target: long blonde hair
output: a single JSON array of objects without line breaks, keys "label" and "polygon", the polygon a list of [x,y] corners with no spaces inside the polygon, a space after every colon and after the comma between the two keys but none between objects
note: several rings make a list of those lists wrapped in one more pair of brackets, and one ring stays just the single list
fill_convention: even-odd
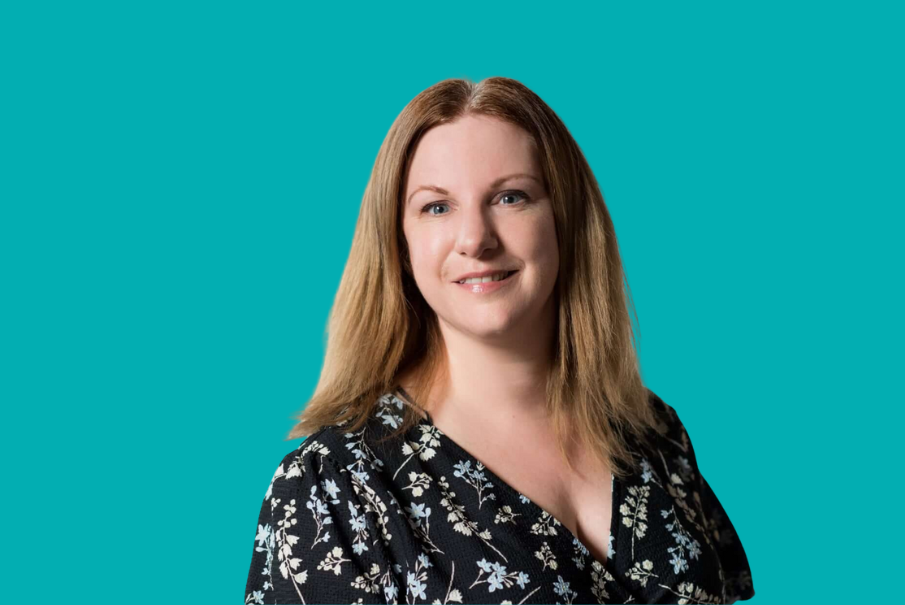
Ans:
[{"label": "long blonde hair", "polygon": [[658,428],[641,375],[628,307],[634,308],[622,266],[614,226],[597,182],[581,150],[562,121],[542,99],[517,80],[493,76],[477,83],[462,79],[443,80],[418,94],[399,114],[382,143],[365,190],[348,260],[329,317],[324,365],[313,396],[300,413],[288,439],[307,436],[326,426],[349,421],[346,431],[357,431],[374,412],[380,397],[399,388],[398,379],[404,372],[415,377],[407,390],[414,405],[402,407],[403,422],[387,438],[393,438],[412,428],[420,419],[415,409],[444,371],[444,351],[437,318],[420,293],[414,281],[401,221],[405,178],[416,145],[426,130],[467,115],[484,115],[507,121],[527,131],[535,142],[553,208],[560,256],[559,272],[554,294],[558,303],[558,328],[547,382],[547,407],[563,459],[570,469],[574,468],[566,453],[568,440],[578,440],[619,476],[637,465],[628,439],[633,436],[647,443],[649,428]]}]

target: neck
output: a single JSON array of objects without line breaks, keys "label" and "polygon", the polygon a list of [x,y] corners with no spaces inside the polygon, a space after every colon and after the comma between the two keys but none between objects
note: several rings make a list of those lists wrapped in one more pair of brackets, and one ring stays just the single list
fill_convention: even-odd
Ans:
[{"label": "neck", "polygon": [[552,347],[556,322],[552,305],[548,305],[540,316],[524,322],[504,338],[489,340],[477,340],[472,336],[461,333],[440,322],[445,348],[445,379],[437,398],[443,405],[455,407],[457,413],[492,426],[515,420],[522,421],[533,419],[541,421],[546,417],[546,384],[552,358]]}]

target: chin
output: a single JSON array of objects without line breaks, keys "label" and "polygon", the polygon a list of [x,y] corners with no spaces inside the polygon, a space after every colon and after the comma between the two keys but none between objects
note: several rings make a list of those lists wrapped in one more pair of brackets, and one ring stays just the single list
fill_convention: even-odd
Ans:
[{"label": "chin", "polygon": [[477,311],[474,315],[463,319],[463,321],[458,322],[458,329],[462,332],[472,335],[477,338],[497,338],[511,333],[516,325],[513,317],[509,315],[492,317],[476,317],[481,314]]},{"label": "chin", "polygon": [[493,328],[488,328],[484,327],[467,329],[467,332],[476,338],[483,339],[495,339],[507,335],[510,331],[508,325],[507,327]]}]

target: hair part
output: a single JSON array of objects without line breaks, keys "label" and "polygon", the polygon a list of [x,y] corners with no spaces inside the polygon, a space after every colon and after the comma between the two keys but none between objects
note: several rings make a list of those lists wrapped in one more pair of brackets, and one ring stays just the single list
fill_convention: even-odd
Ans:
[{"label": "hair part", "polygon": [[401,375],[413,377],[407,389],[414,400],[402,410],[403,423],[384,438],[392,439],[411,429],[420,419],[415,409],[446,376],[445,350],[436,314],[427,304],[416,285],[402,227],[406,177],[417,143],[429,129],[472,114],[493,117],[523,128],[533,139],[553,209],[561,263],[554,293],[558,310],[558,324],[546,388],[547,410],[567,468],[574,468],[567,454],[568,442],[576,439],[620,477],[638,465],[629,440],[649,443],[649,429],[660,430],[650,403],[651,393],[643,384],[629,309],[637,318],[621,260],[614,226],[597,182],[581,150],[563,122],[541,98],[517,80],[494,76],[477,83],[462,79],[448,79],[431,86],[412,99],[394,121],[381,146],[365,190],[348,259],[328,321],[324,365],[315,391],[286,439],[308,436],[326,425],[350,422],[345,431],[357,432],[374,413],[380,397],[396,389]]}]

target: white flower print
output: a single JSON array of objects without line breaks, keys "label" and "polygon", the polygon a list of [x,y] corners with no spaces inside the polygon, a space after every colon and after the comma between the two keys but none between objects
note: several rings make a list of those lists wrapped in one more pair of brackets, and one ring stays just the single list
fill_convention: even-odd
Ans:
[{"label": "white flower print", "polygon": [[633,561],[635,558],[634,550],[636,538],[640,539],[645,536],[647,528],[647,499],[650,494],[650,486],[630,486],[628,489],[628,494],[619,509],[620,514],[623,515],[622,520],[623,525],[632,529],[631,553]]},{"label": "white flower print", "polygon": [[300,477],[304,474],[303,464],[307,455],[311,455],[318,454],[322,464],[323,458],[329,454],[331,450],[314,439],[306,441],[290,463],[288,469],[284,470],[284,465],[280,464],[274,473],[264,497],[266,500],[271,498],[274,483],[279,479],[289,479]]},{"label": "white flower print", "polygon": [[370,594],[377,594],[380,592],[382,583],[380,566],[376,563],[372,563],[371,567],[365,574],[357,576],[352,583],[352,587]]},{"label": "white flower print", "polygon": [[366,481],[370,478],[366,469],[370,468],[374,470],[382,470],[384,466],[384,462],[376,455],[367,440],[367,434],[370,427],[366,425],[357,432],[350,432],[343,434],[347,441],[345,444],[346,449],[354,456],[355,462],[346,465],[346,468],[351,472],[359,474],[362,478],[362,481]]},{"label": "white flower print", "polygon": [[540,516],[530,529],[531,534],[546,536],[555,536],[559,533],[556,528],[557,527],[561,526],[561,522],[547,512],[542,510]]},{"label": "white flower print", "polygon": [[554,570],[558,568],[558,564],[555,555],[546,541],[544,541],[539,551],[535,551],[535,557],[542,561],[544,569],[548,567]]},{"label": "white flower print", "polygon": [[417,455],[421,461],[427,461],[433,458],[436,453],[436,449],[440,444],[439,437],[440,431],[436,427],[419,424],[415,428],[421,432],[420,438],[417,441],[407,440],[402,444],[402,454],[407,457],[402,464],[397,468],[393,476],[394,480],[396,476],[413,457]]},{"label": "white flower print", "polygon": [[591,575],[592,583],[591,592],[599,603],[606,603],[610,601],[611,597],[609,593],[606,589],[606,582],[615,582],[614,578],[604,567],[599,561],[593,561],[591,565]]},{"label": "white flower print", "polygon": [[656,414],[669,432],[631,445],[639,465],[611,483],[613,514],[604,563],[597,562],[580,539],[519,491],[503,483],[468,452],[446,441],[429,419],[393,440],[381,439],[389,428],[397,428],[408,412],[396,397],[384,397],[359,431],[351,432],[345,424],[324,427],[282,460],[271,478],[255,528],[253,556],[243,597],[246,604],[320,602],[457,605],[466,602],[490,602],[526,605],[536,602],[569,604],[586,603],[674,602],[712,604],[749,598],[753,593],[750,571],[738,535],[699,471],[692,447],[675,414],[660,401]]},{"label": "white flower print", "polygon": [[376,517],[376,526],[380,531],[380,537],[384,544],[389,545],[393,535],[389,531],[389,517],[387,513],[388,508],[374,489],[369,486],[359,473],[351,472],[351,481],[354,491],[358,497],[364,504],[364,512],[373,512]]},{"label": "white flower print", "polygon": [[695,584],[688,582],[684,582],[679,584],[675,590],[667,586],[659,585],[681,598],[676,602],[682,605],[693,603],[706,605],[722,603],[721,599],[709,594],[700,587],[695,588]]},{"label": "white flower print", "polygon": [[495,524],[506,523],[515,524],[515,517],[523,515],[522,513],[515,513],[510,505],[504,505],[497,510],[494,522]]},{"label": "white flower print", "polygon": [[631,569],[627,570],[625,575],[631,579],[638,582],[642,586],[647,586],[648,580],[652,577],[659,577],[658,575],[653,573],[653,563],[649,560],[646,559],[642,562],[635,561]]},{"label": "white flower print", "polygon": [[[275,536],[280,573],[284,580],[290,580],[299,597],[302,598],[299,585],[304,584],[307,578],[307,572],[293,573],[299,566],[301,559],[293,556],[293,548],[298,542],[298,537],[287,532],[298,522],[294,515],[297,509],[295,499],[291,499],[289,504],[284,505],[284,518],[278,521]],[[279,503],[281,499],[276,499],[275,505]]]},{"label": "white flower print", "polygon": [[408,474],[409,484],[403,487],[402,489],[411,491],[413,497],[420,497],[429,489],[432,478],[426,473],[411,472]]},{"label": "white flower print", "polygon": [[452,585],[455,579],[455,560],[451,560],[450,563],[452,569],[444,600],[436,599],[433,601],[433,605],[447,605],[450,603],[463,603],[463,596],[460,590],[452,588]]},{"label": "white flower print", "polygon": [[341,575],[341,564],[344,562],[351,562],[351,559],[343,558],[343,549],[338,546],[333,548],[330,552],[317,566],[317,570],[333,571],[335,575]]},{"label": "white flower print", "polygon": [[470,536],[474,535],[481,539],[485,544],[496,552],[503,560],[508,562],[508,560],[502,552],[489,542],[493,536],[488,529],[480,530],[477,523],[469,519],[465,511],[465,507],[455,502],[455,492],[450,491],[450,485],[445,478],[446,477],[442,475],[438,483],[442,497],[440,503],[448,512],[447,521],[452,522],[454,530],[466,536]]},{"label": "white flower print", "polygon": [[[705,529],[699,522],[697,512],[688,504],[687,499],[688,494],[682,486],[684,485],[683,480],[675,473],[671,473],[661,450],[660,455],[665,470],[670,479],[666,487],[668,494],[674,499],[676,503],[685,514],[687,520],[691,523],[701,532],[705,534],[705,538],[709,540]],[[693,497],[696,501],[700,499],[699,493],[694,492]]]}]

